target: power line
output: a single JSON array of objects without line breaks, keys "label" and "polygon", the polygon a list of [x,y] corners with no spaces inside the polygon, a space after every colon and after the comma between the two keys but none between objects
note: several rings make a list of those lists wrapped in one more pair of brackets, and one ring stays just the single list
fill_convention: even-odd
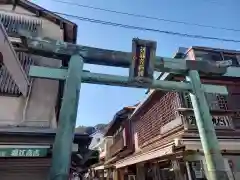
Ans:
[{"label": "power line", "polygon": [[59,0],[51,0],[53,1],[66,4],[72,5],[85,8],[97,10],[113,13],[118,14],[130,16],[135,17],[148,19],[160,21],[175,23],[187,25],[192,26],[196,26],[200,27],[216,29],[221,30],[225,30],[229,31],[240,32],[240,29],[236,29],[223,27],[207,25],[202,24],[192,23],[181,21],[173,20],[162,18],[155,17],[151,16],[141,15],[143,14],[137,14],[125,12],[112,10],[103,8],[95,7],[87,5],[80,4],[78,3],[70,2]]},{"label": "power line", "polygon": [[218,0],[202,0],[203,2],[208,3],[212,3],[220,5],[223,5],[224,3]]},{"label": "power line", "polygon": [[215,37],[206,36],[198,35],[194,35],[182,33],[171,31],[169,31],[157,29],[148,28],[136,26],[124,24],[112,22],[110,21],[106,21],[100,20],[84,17],[73,15],[64,13],[56,12],[52,12],[59,15],[61,15],[66,16],[78,19],[78,20],[85,21],[98,24],[113,26],[118,27],[129,29],[139,30],[143,31],[147,31],[159,33],[165,34],[178,36],[192,38],[201,39],[214,40],[228,42],[240,43],[240,40],[228,39],[221,38]]}]

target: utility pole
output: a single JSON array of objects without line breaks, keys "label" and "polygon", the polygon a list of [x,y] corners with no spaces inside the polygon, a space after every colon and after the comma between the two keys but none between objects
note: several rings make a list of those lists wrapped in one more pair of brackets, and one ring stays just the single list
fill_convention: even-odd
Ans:
[{"label": "utility pole", "polygon": [[[135,40],[133,47],[132,53],[107,50],[88,47],[79,45],[75,45],[48,39],[35,38],[25,35],[25,41],[28,49],[38,55],[62,59],[73,55],[77,52],[82,57],[72,56],[68,70],[64,69],[51,68],[32,66],[30,69],[29,75],[33,77],[53,79],[66,81],[65,89],[62,106],[60,114],[60,122],[54,146],[51,173],[51,180],[67,180],[67,174],[69,169],[71,148],[72,139],[76,120],[76,111],[78,103],[79,92],[81,83],[89,83],[116,86],[157,89],[173,91],[186,91],[191,93],[191,98],[203,149],[206,160],[209,180],[228,180],[223,158],[221,153],[207,102],[204,93],[212,93],[227,94],[227,88],[223,86],[201,84],[199,72],[207,74],[209,73],[227,77],[240,77],[239,68],[228,67],[220,67],[205,61],[194,61],[181,59],[167,58],[155,56],[156,47],[153,42],[141,40]],[[82,71],[83,61],[86,63],[109,66],[130,68],[130,73],[129,77],[104,74]],[[189,82],[177,82],[156,80],[152,79],[154,69],[161,72],[167,72],[177,74],[181,74],[188,77]]]}]

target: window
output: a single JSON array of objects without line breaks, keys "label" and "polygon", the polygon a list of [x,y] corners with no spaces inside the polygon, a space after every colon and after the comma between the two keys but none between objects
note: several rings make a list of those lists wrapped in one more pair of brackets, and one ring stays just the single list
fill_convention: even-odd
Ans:
[{"label": "window", "polygon": [[[226,110],[230,109],[228,107],[228,101],[227,96],[221,95],[220,94],[206,93],[206,98],[209,105],[209,108],[212,110]],[[192,105],[189,93],[183,93],[184,103],[185,101],[185,107],[188,108],[193,108]]]},{"label": "window", "polygon": [[[227,96],[220,95],[218,94],[206,93],[206,97],[210,110],[228,110],[228,101]],[[212,116],[212,120],[215,127],[218,128],[227,128],[231,127],[232,118],[228,116]],[[183,95],[186,109],[187,108],[193,108],[192,105],[190,98],[189,93],[184,93]],[[193,115],[189,115],[185,117],[191,126],[196,126],[196,120],[194,116]]]},{"label": "window", "polygon": [[218,94],[216,94],[217,101],[218,107],[219,109],[224,110],[228,110],[229,108],[228,107],[228,103],[227,96]]}]

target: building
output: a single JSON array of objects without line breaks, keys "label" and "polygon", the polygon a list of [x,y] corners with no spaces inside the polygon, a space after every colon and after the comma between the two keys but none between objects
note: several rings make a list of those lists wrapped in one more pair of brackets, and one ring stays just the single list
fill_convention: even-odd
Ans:
[{"label": "building", "polygon": [[[5,67],[1,67],[1,85],[0,94],[1,92],[0,101],[0,111],[1,119],[0,124],[4,126],[13,125],[20,125],[24,124],[28,126],[48,127],[49,126],[56,128],[57,115],[59,111],[59,103],[55,102],[60,101],[61,91],[58,90],[62,88],[58,81],[38,79],[28,79],[29,86],[30,86],[28,94],[22,91],[21,85],[16,83],[16,78],[14,79],[11,77],[20,76],[27,77],[29,66],[34,64],[52,67],[58,67],[63,65],[63,63],[57,59],[43,58],[38,56],[25,54],[22,48],[16,46],[15,50],[22,67],[24,75],[18,74],[10,74],[8,69]],[[58,40],[75,43],[77,34],[77,25],[50,12],[28,1],[20,0],[16,6],[10,3],[13,1],[4,1],[0,1],[1,12],[1,21],[12,41],[12,43],[16,43],[14,37],[14,33],[18,25],[21,29],[29,31],[31,33],[44,37],[49,37]],[[28,101],[22,98],[25,96]],[[41,98],[45,96],[47,98]]]},{"label": "building", "polygon": [[[131,123],[132,135],[134,150],[129,154],[119,159],[113,161],[111,165],[117,174],[113,179],[127,179],[122,177],[124,173],[128,179],[158,179],[189,180],[199,179],[206,180],[208,175],[206,171],[206,164],[202,148],[190,99],[188,93],[172,92],[168,92],[156,90],[150,90],[145,100],[139,104],[128,119]],[[226,85],[229,92],[227,96],[216,94],[205,94],[210,107],[210,111],[225,162],[225,166],[230,180],[240,179],[240,171],[239,167],[240,157],[240,135],[239,116],[240,106],[238,105],[240,100],[240,78],[225,78],[214,76],[202,76],[202,82],[211,84]],[[188,49],[182,47],[174,57],[180,59],[200,60],[213,62],[226,61],[231,60],[233,66],[240,66],[240,52],[228,50],[202,47],[192,47]],[[183,81],[185,77],[178,75],[174,75],[167,73],[162,73],[158,79],[165,80]],[[113,141],[112,147],[119,147],[117,141]],[[114,148],[114,152],[110,147],[109,153],[118,152],[118,148]]]},{"label": "building", "polygon": [[93,150],[97,150],[99,153],[99,161],[91,166],[89,169],[89,172],[87,174],[88,177],[92,178],[97,175],[102,178],[107,177],[107,169],[105,167],[105,161],[109,159],[110,157],[109,150],[112,144],[113,144],[113,140],[112,136],[106,136],[102,138],[102,139],[99,143],[95,145]]},{"label": "building", "polygon": [[[77,33],[77,25],[49,11],[26,0],[20,0],[16,1],[8,0],[0,0],[0,44],[1,59],[0,76],[0,168],[1,180],[13,180],[11,179],[27,180],[31,179],[40,180],[47,179],[51,160],[52,147],[58,122],[58,118],[63,92],[64,82],[43,79],[29,78],[28,73],[30,65],[36,65],[48,67],[54,67],[67,66],[67,62],[56,59],[47,58],[31,54],[22,44],[21,40],[16,32],[18,28],[24,30],[33,35],[50,38],[67,42],[76,43]],[[91,154],[95,152],[87,150],[92,138],[85,134],[75,134],[74,141],[74,147],[72,155],[71,173],[75,174],[80,172],[85,168],[84,163],[92,163]]]},{"label": "building", "polygon": [[99,146],[104,140],[104,133],[98,130],[97,130],[92,134],[89,136],[92,137],[92,140],[90,145],[89,146],[90,149],[95,149],[97,150]]},{"label": "building", "polygon": [[[99,144],[100,156],[100,161],[99,163],[94,165],[93,168],[97,174],[99,174],[100,177],[105,178],[113,179],[113,176],[117,175],[116,172],[115,165],[116,161],[121,159],[134,152],[134,143],[132,133],[132,129],[131,122],[129,118],[131,114],[132,114],[136,107],[137,106],[128,106],[130,107],[125,107],[116,113],[109,125],[106,131],[104,136],[104,140]],[[119,173],[119,175],[123,175],[125,173]]]}]

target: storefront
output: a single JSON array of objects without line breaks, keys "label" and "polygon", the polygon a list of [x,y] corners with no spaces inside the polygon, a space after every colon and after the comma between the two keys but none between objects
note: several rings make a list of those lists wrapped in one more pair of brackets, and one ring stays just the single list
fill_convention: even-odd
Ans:
[{"label": "storefront", "polygon": [[[223,156],[225,164],[225,171],[227,171],[227,173],[229,180],[235,180],[240,179],[240,140],[238,139],[219,139],[219,146],[223,153]],[[185,151],[189,151],[196,152],[192,155],[189,155],[184,157],[184,161],[185,161],[189,164],[187,164],[193,173],[191,174],[192,176],[192,180],[199,179],[199,180],[203,180],[207,179],[207,174],[208,176],[207,170],[206,163],[203,152],[202,153],[202,148],[200,140],[196,140],[182,139],[182,145],[184,145],[185,149]]]},{"label": "storefront", "polygon": [[[127,169],[131,166],[136,165],[136,173],[134,174],[138,180],[198,180],[208,180],[208,175],[207,170],[206,163],[202,149],[200,140],[189,140],[183,139],[181,144],[180,149],[176,149],[171,145],[153,150],[147,152],[134,154],[116,162],[116,167],[120,173],[121,168]],[[226,139],[228,140],[220,140],[220,148],[222,149],[225,165],[224,169],[227,173],[229,180],[236,180],[240,179],[240,142],[236,140]],[[128,180],[133,175],[129,174]]]},{"label": "storefront", "polygon": [[[208,175],[206,166],[206,162],[204,157],[202,154],[198,153],[194,154],[196,155],[192,155],[185,157],[186,166],[189,172],[189,176],[191,177],[191,180],[206,180],[208,179]],[[230,180],[235,180],[240,179],[240,169],[239,165],[240,161],[240,155],[223,155],[225,164],[225,171],[227,171],[227,175],[229,179]]]},{"label": "storefront", "polygon": [[[55,130],[50,129],[46,129],[12,128],[5,128],[0,130],[0,180],[46,180],[48,177],[51,164],[52,148],[54,141],[55,134]],[[93,152],[87,149],[90,142],[92,138],[85,134],[75,134],[73,143],[72,156],[72,160],[71,164],[72,168],[72,174],[80,176],[79,173],[86,169],[93,163],[95,163],[94,159],[98,159],[98,157],[92,157]]]},{"label": "storefront", "polygon": [[0,170],[1,180],[33,180],[31,179],[37,180],[41,180],[47,177],[49,171],[50,163],[49,150],[50,152],[50,145],[0,145]]}]

